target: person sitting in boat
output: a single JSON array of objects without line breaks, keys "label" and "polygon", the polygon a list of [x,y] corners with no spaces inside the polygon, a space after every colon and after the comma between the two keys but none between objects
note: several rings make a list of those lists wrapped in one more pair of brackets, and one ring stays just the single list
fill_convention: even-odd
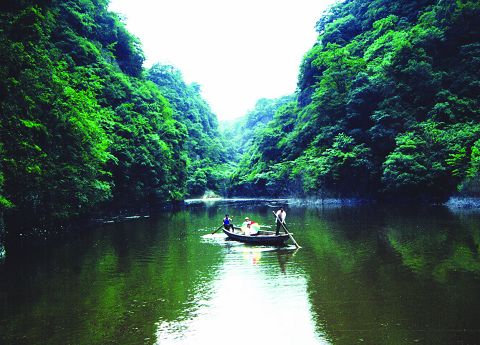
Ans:
[{"label": "person sitting in boat", "polygon": [[233,216],[231,219],[228,214],[225,214],[225,218],[223,220],[223,225],[225,229],[226,230],[230,230],[230,231],[234,232],[234,226],[232,220]]},{"label": "person sitting in boat", "polygon": [[255,222],[249,219],[249,217],[246,217],[244,222],[242,225],[242,231],[243,231],[245,235],[249,235],[253,236],[258,235],[259,227],[258,223]]},{"label": "person sitting in boat", "polygon": [[250,225],[251,221],[250,221],[249,217],[245,217],[244,221],[241,226],[241,227],[242,232],[246,235],[249,235],[250,231]]},{"label": "person sitting in boat", "polygon": [[250,231],[250,235],[253,236],[254,236],[258,235],[260,228],[259,224],[253,221],[251,221],[249,227]]}]

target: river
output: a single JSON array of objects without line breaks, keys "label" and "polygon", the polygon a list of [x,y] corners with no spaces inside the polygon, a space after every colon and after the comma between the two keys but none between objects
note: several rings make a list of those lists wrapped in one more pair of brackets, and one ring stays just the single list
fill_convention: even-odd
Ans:
[{"label": "river", "polygon": [[[418,207],[369,206],[332,204],[308,205],[286,200],[221,200],[206,203],[193,201],[180,211],[155,213],[149,216],[93,226],[61,239],[10,249],[4,263],[0,265],[0,344],[98,345],[102,344],[330,344],[334,345],[379,344],[480,344],[480,211],[450,209],[444,206]],[[246,215],[266,227],[274,225],[272,211],[280,205],[287,205],[287,224],[301,248],[297,250],[292,244],[282,248],[253,246],[226,240],[222,231],[210,235],[220,224],[225,213],[232,215],[238,224]]]}]

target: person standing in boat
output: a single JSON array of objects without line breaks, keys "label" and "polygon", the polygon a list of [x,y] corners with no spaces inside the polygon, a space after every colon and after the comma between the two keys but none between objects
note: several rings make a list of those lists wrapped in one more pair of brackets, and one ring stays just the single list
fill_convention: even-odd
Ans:
[{"label": "person standing in boat", "polygon": [[283,207],[279,207],[281,208],[275,213],[276,215],[276,235],[279,235],[279,231],[282,223],[285,224],[286,213]]},{"label": "person standing in boat", "polygon": [[223,220],[223,225],[226,230],[232,230],[230,231],[234,232],[234,226],[232,220],[233,216],[231,219],[228,214],[225,214],[225,218]]}]

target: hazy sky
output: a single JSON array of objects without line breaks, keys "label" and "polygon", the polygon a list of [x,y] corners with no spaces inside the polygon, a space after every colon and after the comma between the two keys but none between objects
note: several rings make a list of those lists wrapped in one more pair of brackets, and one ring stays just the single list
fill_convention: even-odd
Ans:
[{"label": "hazy sky", "polygon": [[201,85],[202,94],[220,120],[235,118],[243,115],[254,107],[257,100],[261,98],[276,98],[295,92],[299,67],[303,56],[315,42],[317,37],[314,27],[322,13],[334,0],[137,0],[111,0],[110,9],[125,17],[127,28],[141,40],[146,58],[146,67],[156,62],[173,65],[180,69],[187,83],[196,82]]}]

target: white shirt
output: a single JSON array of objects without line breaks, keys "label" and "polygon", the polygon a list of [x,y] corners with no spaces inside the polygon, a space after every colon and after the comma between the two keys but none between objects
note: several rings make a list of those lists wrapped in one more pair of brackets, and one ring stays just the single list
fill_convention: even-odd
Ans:
[{"label": "white shirt", "polygon": [[276,213],[276,217],[277,215],[278,219],[280,219],[282,223],[285,222],[286,214],[286,212],[284,211],[279,210]]}]

